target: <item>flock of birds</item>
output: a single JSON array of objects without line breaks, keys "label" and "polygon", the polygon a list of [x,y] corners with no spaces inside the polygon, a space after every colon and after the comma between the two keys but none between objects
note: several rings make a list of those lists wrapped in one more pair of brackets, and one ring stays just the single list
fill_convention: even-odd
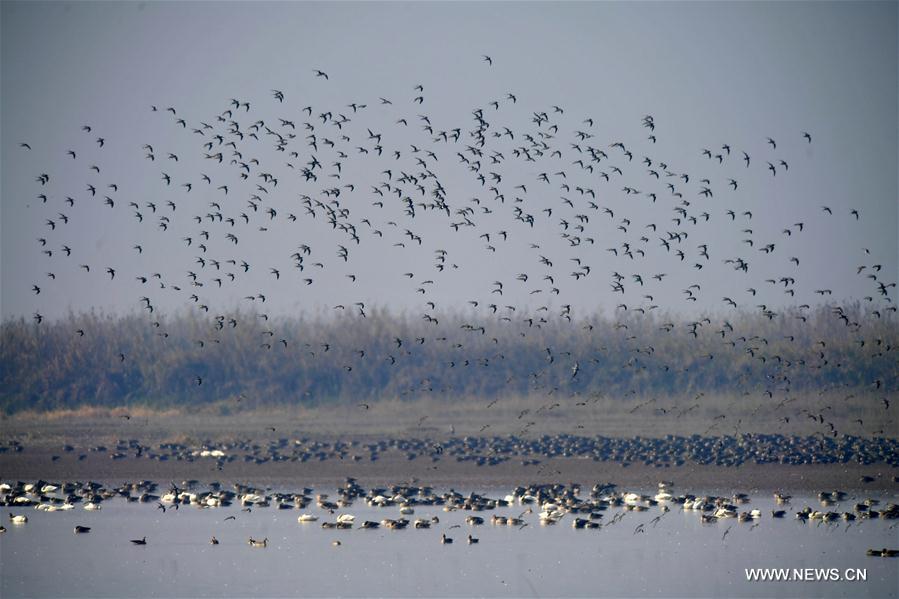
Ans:
[{"label": "flock of birds", "polygon": [[[546,435],[537,438],[512,434],[499,436],[454,436],[443,439],[390,437],[376,440],[344,439],[331,440],[305,437],[258,440],[207,441],[196,444],[169,442],[151,443],[133,439],[120,439],[113,445],[93,445],[86,449],[67,444],[50,459],[64,465],[87,460],[142,461],[209,464],[213,472],[230,473],[229,466],[243,464],[254,466],[282,463],[304,464],[334,462],[369,464],[381,461],[411,463],[420,460],[431,464],[428,469],[439,470],[445,461],[488,468],[510,463],[534,467],[537,474],[551,471],[556,459],[577,459],[628,466],[636,463],[661,469],[692,464],[734,468],[746,464],[778,464],[797,465],[828,464],[865,465],[882,464],[895,468],[899,467],[899,440],[880,437],[872,438],[844,435],[840,439],[772,434],[745,434],[738,436],[667,436],[663,438],[583,436],[566,434]],[[17,440],[0,447],[0,454],[26,452],[26,446]],[[873,477],[861,476],[860,483],[874,482]]]},{"label": "flock of birds", "polygon": [[[434,334],[411,340],[387,331],[396,344],[393,354],[373,357],[397,366],[416,344],[447,342],[443,311],[461,306],[441,306],[441,291],[459,284],[454,273],[485,268],[497,277],[462,306],[476,314],[462,327],[466,333],[497,339],[503,327],[513,327],[525,338],[553,320],[581,325],[578,301],[589,310],[597,304],[587,283],[604,278],[607,296],[620,298],[614,315],[622,322],[707,301],[701,277],[728,278],[733,291],[718,303],[725,316],[662,325],[661,332],[684,326],[694,337],[716,328],[722,340],[762,361],[775,359],[764,352],[768,341],[732,325],[726,311],[757,311],[769,319],[787,317],[806,321],[811,303],[779,312],[780,300],[758,303],[757,297],[832,300],[832,289],[803,285],[800,251],[827,219],[842,219],[840,226],[855,226],[865,215],[850,206],[824,206],[801,220],[785,222],[775,231],[762,228],[740,189],[775,184],[794,173],[802,151],[814,143],[811,133],[799,130],[782,137],[764,137],[744,148],[732,141],[695,149],[693,158],[656,149],[669,146],[653,115],[644,115],[632,140],[604,139],[602,123],[590,115],[571,116],[563,106],[520,108],[527,101],[512,91],[472,109],[465,122],[446,122],[429,112],[430,95],[420,84],[394,96],[360,99],[344,104],[316,105],[274,89],[265,100],[233,97],[222,109],[194,119],[173,106],[149,107],[162,141],[135,141],[83,125],[84,144],[53,151],[83,169],[84,180],[57,182],[53,165],[35,175],[37,208],[46,230],[35,243],[43,257],[42,278],[30,284],[35,297],[34,323],[42,323],[41,300],[67,291],[55,284],[61,270],[81,273],[80,285],[101,285],[100,277],[130,293],[163,342],[168,335],[156,309],[160,298],[193,307],[209,321],[208,334],[195,341],[201,349],[222,341],[223,331],[244,325],[243,318],[270,320],[265,303],[277,295],[301,297],[305,288],[341,281],[358,295],[337,300],[332,311],[365,319],[372,308],[362,299],[391,275],[402,282]],[[108,224],[131,218],[140,231],[128,248],[114,248],[105,262],[84,263],[85,250],[72,241],[72,227],[98,227],[82,217],[97,208],[106,211]],[[890,320],[896,311],[892,293],[897,283],[884,278],[883,264],[860,248],[859,287],[867,320]],[[139,150],[157,182],[155,189],[134,189],[102,165],[106,154]],[[838,304],[831,313],[862,346],[884,355],[896,350],[876,329],[866,328]],[[588,356],[574,356],[560,348],[543,348],[547,362],[564,361],[573,381],[592,365]],[[284,351],[295,341],[272,327],[260,341],[259,351]],[[528,258],[532,267],[519,273],[506,271],[509,250]],[[889,390],[879,378],[859,385],[880,394],[887,411]],[[782,381],[805,363],[780,363],[773,367]],[[310,86],[331,84],[329,74],[315,69]],[[424,256],[432,262],[425,273],[406,268]],[[694,173],[678,166],[697,157],[704,162]],[[205,385],[210,374],[188,374],[194,387]],[[233,306],[236,295],[252,308],[250,315]],[[673,279],[682,290],[679,298],[666,291]],[[39,141],[23,141],[22,152],[34,152]],[[630,340],[635,352],[647,351],[640,339]],[[373,359],[364,348],[354,348],[358,359]],[[311,349],[327,353],[337,341]],[[484,68],[493,68],[493,59],[484,55]],[[471,252],[479,264],[464,263]],[[91,335],[80,328],[71,335]]]},{"label": "flock of birds", "polygon": [[[230,489],[218,481],[201,488],[199,481],[184,481],[163,491],[152,481],[129,482],[116,487],[106,487],[98,483],[77,481],[58,483],[43,481],[0,485],[3,505],[53,512],[73,510],[80,502],[84,510],[99,511],[105,501],[119,498],[131,503],[154,505],[158,510],[174,512],[181,506],[199,509],[215,509],[241,506],[241,513],[228,515],[218,524],[222,525],[264,508],[302,511],[297,520],[301,527],[319,522],[323,529],[335,530],[414,529],[425,530],[441,528],[440,543],[454,543],[451,531],[465,526],[472,529],[487,524],[522,529],[534,523],[547,526],[570,520],[572,528],[600,530],[621,524],[629,513],[643,513],[655,508],[659,513],[653,519],[636,524],[632,535],[645,534],[674,509],[697,514],[702,525],[732,520],[756,527],[763,516],[761,509],[745,509],[752,499],[746,493],[718,496],[675,492],[671,482],[660,481],[657,492],[649,494],[619,490],[615,484],[596,483],[588,491],[579,484],[520,485],[503,497],[492,497],[474,492],[464,495],[453,490],[438,493],[432,487],[403,483],[365,489],[354,479],[350,478],[337,489],[335,496],[315,492],[311,487],[294,492],[279,492],[237,483]],[[851,498],[845,491],[829,491],[816,494],[821,510],[807,506],[794,512],[795,520],[835,526],[840,521],[846,523],[845,532],[862,521],[876,519],[899,520],[899,505],[891,503],[882,507],[879,498]],[[365,502],[368,511],[398,510],[398,517],[359,520],[349,510],[356,501]],[[776,509],[770,511],[771,519],[786,518],[792,497],[784,493],[774,493]],[[867,551],[870,556],[896,557],[899,551],[887,548]],[[9,512],[10,523],[21,526],[28,522],[28,516]],[[258,539],[250,536],[246,544],[258,548],[268,547],[268,538]],[[79,525],[73,530],[77,534],[88,534],[92,528]],[[148,545],[148,538],[130,539],[132,545]],[[481,540],[468,533],[467,544],[476,544]],[[220,540],[214,534],[208,543],[219,546]],[[450,515],[457,512],[467,514],[463,520]],[[729,526],[721,536],[723,542],[730,531]],[[434,513],[439,510],[448,514],[442,518]],[[841,511],[833,507],[852,503]],[[492,511],[490,518],[477,514]],[[332,545],[341,546],[343,541],[335,540]]]}]

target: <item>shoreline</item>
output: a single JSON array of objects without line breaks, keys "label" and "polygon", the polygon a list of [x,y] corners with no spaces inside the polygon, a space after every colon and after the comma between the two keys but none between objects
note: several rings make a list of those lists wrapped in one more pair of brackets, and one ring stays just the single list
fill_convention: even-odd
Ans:
[{"label": "shoreline", "polygon": [[[0,419],[0,480],[92,480],[114,482],[149,480],[161,482],[190,480],[236,482],[292,488],[315,484],[333,486],[352,476],[367,486],[416,481],[426,485],[480,488],[552,483],[613,483],[626,488],[654,489],[664,479],[683,490],[815,492],[852,489],[899,493],[899,443],[894,436],[824,438],[807,417],[786,430],[760,422],[740,436],[704,434],[710,421],[696,413],[662,426],[662,420],[631,412],[638,399],[622,404],[598,405],[580,422],[569,416],[544,416],[539,424],[522,434],[518,410],[539,408],[529,401],[501,402],[489,410],[479,404],[393,404],[296,410],[277,413],[258,411],[229,416],[189,413],[157,413],[118,409],[88,415],[59,417],[9,416]],[[224,450],[219,458],[198,456],[204,448]]]},{"label": "shoreline", "polygon": [[[653,489],[663,480],[671,481],[677,489],[725,490],[747,492],[802,491],[811,492],[839,490],[886,491],[899,495],[899,469],[888,465],[828,464],[798,465],[770,464],[746,464],[730,467],[687,463],[681,466],[659,467],[639,463],[624,467],[618,463],[579,458],[547,458],[532,466],[510,461],[491,466],[445,459],[435,462],[429,459],[408,460],[399,455],[387,455],[375,462],[344,460],[254,463],[237,461],[223,464],[220,470],[213,458],[199,458],[194,460],[158,462],[154,460],[129,458],[114,460],[102,455],[88,455],[83,461],[71,454],[52,461],[53,452],[37,449],[0,455],[0,480],[6,482],[20,480],[93,480],[117,483],[136,480],[173,481],[195,480],[250,483],[256,485],[291,488],[313,485],[335,486],[352,477],[367,487],[413,481],[433,486],[457,486],[467,488],[486,488],[549,483],[578,483],[585,485],[606,482],[627,488]],[[862,482],[862,476],[873,478],[871,482]]]}]

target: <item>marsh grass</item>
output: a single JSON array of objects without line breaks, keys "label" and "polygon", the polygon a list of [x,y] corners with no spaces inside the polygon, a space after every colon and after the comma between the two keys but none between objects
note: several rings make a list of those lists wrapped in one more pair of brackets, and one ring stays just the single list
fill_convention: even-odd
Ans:
[{"label": "marsh grass", "polygon": [[[812,411],[849,396],[850,402],[830,407],[834,412],[871,421],[879,416],[879,402],[899,392],[899,327],[893,313],[876,314],[856,304],[839,310],[829,306],[776,314],[733,312],[727,316],[686,321],[655,315],[618,314],[614,319],[599,315],[573,320],[547,314],[481,319],[466,314],[441,314],[439,327],[408,316],[370,309],[368,319],[352,316],[265,319],[254,313],[233,314],[236,326],[194,311],[149,321],[140,315],[115,317],[86,312],[38,325],[20,318],[0,324],[0,409],[7,414],[34,412],[49,419],[122,417],[121,408],[134,417],[231,416],[259,409],[292,412],[299,421],[323,414],[355,413],[363,403],[369,405],[368,418],[394,419],[404,413],[465,415],[474,407],[494,402],[503,419],[529,409],[550,423],[563,405],[613,418],[649,401],[633,413],[637,418],[655,411],[674,420],[719,416],[717,397],[735,409],[746,404],[745,420],[764,421],[765,409],[785,401]],[[822,404],[824,396],[838,398]]]}]

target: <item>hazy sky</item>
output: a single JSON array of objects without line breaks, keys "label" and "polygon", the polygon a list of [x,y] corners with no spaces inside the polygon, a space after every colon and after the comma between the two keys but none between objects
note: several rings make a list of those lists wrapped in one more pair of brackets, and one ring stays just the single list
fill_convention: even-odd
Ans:
[{"label": "hazy sky", "polygon": [[[140,311],[144,295],[163,312],[205,303],[213,313],[251,306],[278,314],[362,302],[418,313],[486,304],[612,311],[618,303],[690,314],[702,309],[726,313],[725,295],[747,309],[878,296],[877,285],[898,279],[897,2],[605,3],[202,3],[2,2],[2,14],[2,295],[2,318],[98,309],[113,312]],[[471,151],[478,107],[488,125],[481,157]],[[450,213],[426,208],[438,183]],[[314,182],[300,174],[313,155],[321,164]],[[291,256],[303,243],[311,248],[300,272]],[[282,153],[266,126],[288,142]],[[231,107],[230,98],[250,103],[250,110]],[[404,197],[412,198],[416,216],[406,214]],[[733,268],[735,258],[749,263],[748,272]],[[654,132],[642,125],[644,115],[653,115]],[[459,128],[459,142],[439,137]],[[606,154],[591,163],[588,147]],[[223,164],[203,157],[223,151]],[[440,272],[435,250],[447,251]],[[613,291],[618,273],[625,292]],[[326,207],[338,211],[331,225]]]}]

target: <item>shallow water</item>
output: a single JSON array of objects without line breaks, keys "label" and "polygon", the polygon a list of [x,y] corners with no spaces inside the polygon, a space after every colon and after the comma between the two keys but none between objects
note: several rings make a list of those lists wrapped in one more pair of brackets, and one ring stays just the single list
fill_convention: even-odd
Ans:
[{"label": "shallow water", "polygon": [[[620,521],[597,530],[574,530],[568,514],[558,525],[540,526],[535,512],[524,516],[528,525],[522,528],[490,525],[491,514],[520,515],[525,505],[478,512],[487,522],[479,527],[464,523],[468,511],[445,512],[439,507],[418,507],[410,518],[437,516],[441,521],[428,530],[324,530],[320,521],[336,518],[312,505],[304,511],[320,516],[319,522],[298,524],[299,511],[257,507],[246,513],[239,504],[223,508],[202,509],[186,506],[164,513],[152,504],[128,503],[120,498],[106,501],[99,512],[85,511],[81,505],[70,511],[44,512],[29,508],[4,510],[28,515],[28,523],[14,526],[3,513],[7,533],[0,535],[0,594],[3,598],[26,596],[108,597],[291,596],[680,596],[703,597],[740,596],[899,596],[899,559],[866,557],[866,549],[899,546],[899,523],[895,520],[868,520],[830,524],[800,523],[792,514],[806,505],[822,509],[815,496],[794,496],[783,521],[769,517],[775,501],[769,496],[754,496],[745,509],[760,508],[764,516],[757,523],[726,520],[701,525],[698,512],[684,512],[676,504],[664,515],[657,506],[646,512],[627,512]],[[760,567],[865,569],[867,581],[817,581],[747,582],[744,569]],[[356,515],[356,522],[400,517],[397,507],[376,508],[359,501],[339,512]],[[861,497],[851,497],[828,509],[848,512]],[[247,545],[247,538],[268,538],[268,548],[255,548]],[[509,489],[477,490],[491,497],[503,497]],[[73,534],[75,524],[93,527],[89,534]],[[147,536],[147,546],[132,546],[128,540]],[[608,523],[621,508],[609,508],[602,519]],[[456,541],[448,546],[440,543],[442,532]],[[894,495],[875,495],[884,503],[897,500]],[[466,544],[468,533],[480,539],[477,545]],[[221,541],[216,547],[208,543],[213,534]]]}]

